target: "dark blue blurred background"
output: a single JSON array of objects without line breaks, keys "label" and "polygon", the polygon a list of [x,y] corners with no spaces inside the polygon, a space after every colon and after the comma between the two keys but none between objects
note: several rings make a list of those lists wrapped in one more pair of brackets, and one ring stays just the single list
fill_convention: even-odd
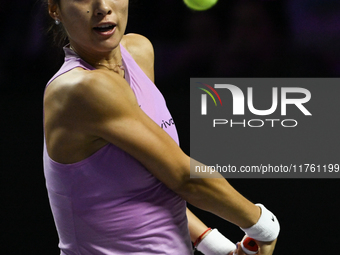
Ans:
[{"label": "dark blue blurred background", "polygon": [[[164,95],[177,126],[183,150],[189,155],[189,77],[340,77],[340,2],[335,0],[243,1],[220,0],[212,9],[204,12],[192,12],[179,0],[134,0],[130,5],[130,14],[127,32],[143,34],[153,42],[155,50],[155,70],[156,84]],[[59,254],[57,246],[58,240],[47,198],[42,167],[42,146],[43,142],[42,117],[42,101],[44,86],[49,79],[59,68],[63,60],[62,49],[52,45],[51,37],[46,34],[48,17],[47,12],[37,0],[2,1],[0,8],[0,82],[2,130],[1,135],[1,182],[3,202],[1,207],[4,212],[1,239],[1,254]],[[337,212],[340,202],[337,196],[340,190],[340,180],[335,179],[311,180],[276,179],[266,180],[232,179],[231,184],[253,202],[261,202],[277,214],[282,226],[282,230],[275,254],[339,254],[334,246],[338,244],[339,217]],[[235,242],[242,238],[242,232],[236,227],[210,214],[190,207],[207,225],[217,228]]]}]

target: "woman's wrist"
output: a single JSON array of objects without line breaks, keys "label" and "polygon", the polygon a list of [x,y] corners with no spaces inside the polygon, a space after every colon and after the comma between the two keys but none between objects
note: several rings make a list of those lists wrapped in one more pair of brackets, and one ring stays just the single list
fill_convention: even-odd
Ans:
[{"label": "woman's wrist", "polygon": [[210,228],[209,228],[203,232],[195,241],[194,244],[195,249],[201,241],[213,230]]},{"label": "woman's wrist", "polygon": [[275,215],[266,208],[261,204],[257,204],[255,205],[261,208],[261,215],[256,224],[248,228],[241,228],[246,234],[248,236],[256,240],[265,242],[267,241],[271,241],[275,240],[278,236],[279,235],[280,227],[279,223]]},{"label": "woman's wrist", "polygon": [[195,247],[196,249],[206,255],[224,255],[228,254],[236,248],[236,245],[227,238],[220,233],[217,229],[213,229],[213,230],[209,229],[211,230],[205,234],[199,243]]}]

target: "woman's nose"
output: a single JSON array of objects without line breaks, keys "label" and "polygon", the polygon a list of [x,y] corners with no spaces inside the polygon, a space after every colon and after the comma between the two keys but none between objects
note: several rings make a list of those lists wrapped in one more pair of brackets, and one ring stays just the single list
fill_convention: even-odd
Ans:
[{"label": "woman's nose", "polygon": [[108,15],[112,13],[112,9],[108,2],[110,2],[107,0],[98,0],[97,3],[94,13],[99,16],[100,15],[104,15],[102,16]]}]

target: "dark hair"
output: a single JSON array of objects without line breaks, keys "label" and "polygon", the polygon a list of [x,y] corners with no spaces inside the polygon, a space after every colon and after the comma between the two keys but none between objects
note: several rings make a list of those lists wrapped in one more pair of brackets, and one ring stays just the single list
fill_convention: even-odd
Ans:
[{"label": "dark hair", "polygon": [[[47,14],[48,18],[48,23],[47,33],[52,35],[53,41],[53,43],[57,46],[64,46],[67,42],[68,44],[68,39],[67,34],[62,24],[56,25],[54,20]],[[42,0],[43,5],[45,9],[47,12],[45,13],[48,13],[48,0]],[[54,1],[56,5],[60,6],[60,0],[52,0]]]}]

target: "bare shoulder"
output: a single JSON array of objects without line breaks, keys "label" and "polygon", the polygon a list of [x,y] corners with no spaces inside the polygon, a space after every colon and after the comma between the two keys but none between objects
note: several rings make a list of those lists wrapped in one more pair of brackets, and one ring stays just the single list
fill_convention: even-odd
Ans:
[{"label": "bare shoulder", "polygon": [[[60,76],[51,83],[46,90],[44,101],[47,112],[54,111],[54,116],[63,115],[62,121],[70,120],[70,123],[81,124],[78,122],[86,121],[93,116],[97,116],[97,118],[103,117],[107,108],[107,105],[111,105],[120,113],[119,109],[123,108],[126,103],[133,103],[135,99],[134,95],[127,82],[117,74],[109,70],[99,69],[90,71],[79,68],[76,68]],[[74,126],[81,127],[79,125]]]},{"label": "bare shoulder", "polygon": [[134,58],[136,57],[147,58],[154,57],[154,51],[153,46],[150,40],[144,36],[140,35],[141,34],[129,33],[131,34],[126,34],[123,38],[122,43],[123,45]]},{"label": "bare shoulder", "polygon": [[84,70],[80,68],[76,68],[55,79],[46,89],[44,99],[44,123],[46,142],[49,154],[54,160],[63,163],[73,163],[88,157],[108,142],[102,138],[103,130],[108,124],[121,119],[126,116],[139,109],[138,104],[131,89],[125,80],[117,74],[111,71],[101,69],[90,71]]},{"label": "bare shoulder", "polygon": [[141,68],[152,81],[154,81],[154,49],[152,44],[149,39],[143,36],[138,34],[137,34],[132,33],[128,34],[123,37],[122,44],[124,47],[130,54]]}]

